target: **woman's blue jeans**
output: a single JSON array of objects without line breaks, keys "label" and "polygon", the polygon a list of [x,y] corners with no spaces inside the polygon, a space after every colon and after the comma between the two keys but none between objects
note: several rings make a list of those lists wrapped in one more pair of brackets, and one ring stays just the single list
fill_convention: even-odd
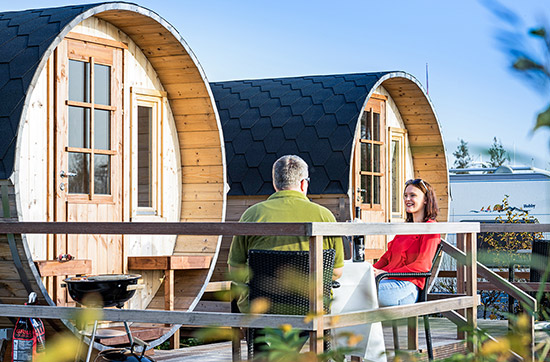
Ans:
[{"label": "woman's blue jeans", "polygon": [[379,283],[378,296],[379,304],[381,307],[388,306],[395,306],[399,305],[412,304],[416,302],[418,297],[419,291],[416,285],[409,281],[389,279],[384,279]]}]

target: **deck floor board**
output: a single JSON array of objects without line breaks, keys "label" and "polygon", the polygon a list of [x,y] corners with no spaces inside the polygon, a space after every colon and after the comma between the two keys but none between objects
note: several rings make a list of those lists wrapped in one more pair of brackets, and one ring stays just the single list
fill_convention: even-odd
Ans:
[{"label": "deck floor board", "polygon": [[[153,357],[156,361],[171,362],[180,362],[193,361],[199,362],[222,361],[231,361],[231,341],[184,348],[173,350],[156,350]],[[446,319],[442,318],[430,318],[430,323],[436,359],[438,356],[438,350],[443,354],[449,353],[453,348],[457,349],[456,330],[456,326]],[[508,332],[507,321],[503,320],[478,320],[478,326],[487,331],[494,337],[502,337]],[[389,356],[393,355],[393,340],[391,327],[388,325],[383,327],[384,333],[384,337]],[[419,319],[419,344],[420,350],[425,351],[426,345],[423,325],[421,319]],[[405,349],[407,341],[405,324],[399,327],[400,346]],[[537,341],[549,336],[546,332],[536,331],[536,337]],[[246,354],[246,344],[243,342],[242,352]]]}]

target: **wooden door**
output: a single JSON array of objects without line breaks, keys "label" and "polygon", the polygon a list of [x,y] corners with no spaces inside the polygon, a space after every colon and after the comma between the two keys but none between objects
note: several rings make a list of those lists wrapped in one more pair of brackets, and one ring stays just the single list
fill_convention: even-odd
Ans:
[{"label": "wooden door", "polygon": [[[55,157],[55,221],[122,221],[122,49],[96,43],[67,39],[58,46],[56,54],[56,70]],[[118,235],[62,235],[57,237],[55,248],[56,255],[66,252],[79,259],[90,259],[92,263],[92,274],[110,274],[123,272],[123,252],[122,237]],[[58,290],[56,297],[58,303],[64,303],[66,295]]]},{"label": "wooden door", "polygon": [[[359,208],[361,220],[365,222],[386,222],[386,143],[385,115],[386,105],[384,96],[373,95],[365,107],[356,139],[353,169],[354,168],[353,210],[354,214]],[[385,236],[367,236],[365,244],[366,248],[383,249],[385,245]]]}]

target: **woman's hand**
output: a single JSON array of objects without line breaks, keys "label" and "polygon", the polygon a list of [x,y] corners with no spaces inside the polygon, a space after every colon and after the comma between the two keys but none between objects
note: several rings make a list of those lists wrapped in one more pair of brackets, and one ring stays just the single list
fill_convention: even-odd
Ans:
[{"label": "woman's hand", "polygon": [[373,268],[374,270],[374,275],[375,277],[379,275],[380,274],[387,272],[381,269]]}]

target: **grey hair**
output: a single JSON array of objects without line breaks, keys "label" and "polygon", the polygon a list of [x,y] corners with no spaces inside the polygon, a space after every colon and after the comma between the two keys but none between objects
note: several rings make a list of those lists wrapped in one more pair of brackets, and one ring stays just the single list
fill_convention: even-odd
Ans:
[{"label": "grey hair", "polygon": [[296,187],[298,187],[302,180],[308,177],[308,165],[303,159],[295,155],[286,155],[279,158],[273,165],[272,172],[273,182],[276,189],[280,190],[284,190]]}]

